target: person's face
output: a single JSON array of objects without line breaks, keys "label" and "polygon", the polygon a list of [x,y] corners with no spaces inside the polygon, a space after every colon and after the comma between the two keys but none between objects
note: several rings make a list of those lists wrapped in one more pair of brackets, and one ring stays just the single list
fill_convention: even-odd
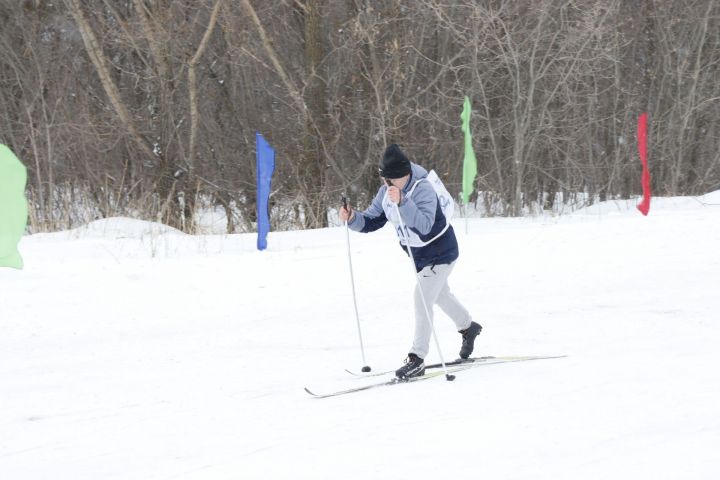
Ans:
[{"label": "person's face", "polygon": [[383,178],[384,181],[390,182],[391,185],[401,189],[404,188],[407,183],[409,178],[409,174],[407,175],[399,178],[393,179],[389,179]]}]

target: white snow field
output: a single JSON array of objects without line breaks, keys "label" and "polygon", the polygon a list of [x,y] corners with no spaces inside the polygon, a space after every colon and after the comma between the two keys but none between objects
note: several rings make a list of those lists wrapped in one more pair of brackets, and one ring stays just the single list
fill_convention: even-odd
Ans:
[{"label": "white snow field", "polygon": [[[0,476],[3,480],[370,479],[634,479],[720,479],[720,191],[702,197],[654,199],[648,218],[638,214],[633,202],[611,202],[561,217],[470,219],[468,234],[462,217],[453,219],[462,254],[450,281],[454,292],[485,328],[476,345],[476,355],[568,355],[560,359],[483,366],[458,373],[454,383],[437,378],[324,399],[311,398],[303,387],[326,393],[379,380],[353,377],[343,370],[362,367],[352,295],[344,228],[270,233],[268,251],[255,251],[255,234],[188,236],[159,225],[125,219],[107,219],[70,232],[25,236],[20,244],[26,270],[0,269]],[[412,340],[412,272],[389,227],[373,234],[351,233],[351,246],[366,359],[375,371],[400,367]],[[451,321],[438,310],[435,324],[445,359],[455,359],[461,340]],[[439,361],[432,343],[428,362]]]}]

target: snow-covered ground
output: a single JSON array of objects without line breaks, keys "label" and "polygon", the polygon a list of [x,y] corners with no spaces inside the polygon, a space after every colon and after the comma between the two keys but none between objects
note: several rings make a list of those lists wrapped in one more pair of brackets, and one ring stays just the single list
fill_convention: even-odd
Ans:
[{"label": "snow-covered ground", "polygon": [[[108,219],[74,231],[25,237],[19,245],[27,267],[22,271],[0,269],[0,478],[9,480],[216,479],[717,479],[720,472],[720,191],[698,198],[654,199],[649,217],[642,217],[631,204],[607,203],[568,216],[515,219],[470,219],[466,233],[463,219],[454,219],[462,254],[450,285],[484,328],[475,353],[482,355],[568,355],[561,359],[484,366],[459,373],[454,383],[441,378],[326,399],[312,399],[302,387],[325,392],[370,382],[344,373],[362,366],[351,294],[344,228],[270,234],[268,251],[256,252],[254,235],[190,237],[157,225],[125,219]],[[363,337],[368,362],[376,371],[400,366],[410,344],[412,331],[411,294],[414,282],[409,264],[387,228],[372,235],[350,234]],[[455,358],[461,339],[441,312],[435,324],[445,358]],[[433,344],[428,361],[439,360]]]}]

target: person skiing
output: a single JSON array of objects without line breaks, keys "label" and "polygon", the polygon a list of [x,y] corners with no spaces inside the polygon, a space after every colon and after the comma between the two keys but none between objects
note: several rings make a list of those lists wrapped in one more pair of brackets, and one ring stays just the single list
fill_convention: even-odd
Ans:
[{"label": "person skiing", "polygon": [[[414,294],[415,327],[413,343],[404,364],[395,373],[400,379],[425,375],[425,359],[429,351],[429,344],[432,332],[433,308],[436,304],[452,319],[463,339],[459,355],[465,360],[473,353],[475,339],[482,330],[482,326],[473,321],[469,312],[450,291],[448,280],[460,253],[453,228],[444,214],[436,191],[427,179],[428,173],[426,169],[410,161],[397,144],[387,146],[379,165],[379,173],[386,183],[380,187],[369,208],[359,213],[350,206],[340,208],[340,219],[346,222],[350,230],[366,233],[380,229],[390,220],[394,225],[402,248],[407,253],[405,245],[409,245],[415,263],[418,279]],[[405,231],[401,229],[397,211],[401,216]],[[423,297],[428,304],[423,305]]]}]

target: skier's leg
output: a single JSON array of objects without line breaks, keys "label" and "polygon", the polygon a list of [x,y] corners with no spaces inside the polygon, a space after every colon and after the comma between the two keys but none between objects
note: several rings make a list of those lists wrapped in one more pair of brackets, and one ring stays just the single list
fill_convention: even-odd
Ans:
[{"label": "skier's leg", "polygon": [[[427,266],[418,273],[418,284],[415,289],[414,296],[415,326],[415,334],[413,344],[410,352],[425,360],[429,350],[429,344],[432,333],[432,329],[429,322],[433,321],[433,307],[441,293],[447,286],[447,278],[452,270],[454,264],[446,265]],[[427,304],[427,310],[423,304],[423,297]],[[420,288],[422,288],[422,296],[420,293]],[[431,315],[427,319],[427,313]]]}]

